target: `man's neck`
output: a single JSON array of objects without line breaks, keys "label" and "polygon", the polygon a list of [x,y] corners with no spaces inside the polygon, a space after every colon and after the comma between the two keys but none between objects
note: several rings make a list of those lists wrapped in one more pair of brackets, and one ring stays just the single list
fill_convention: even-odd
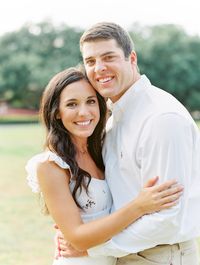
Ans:
[{"label": "man's neck", "polygon": [[141,76],[138,72],[135,76],[134,74],[134,77],[132,81],[127,87],[128,88],[125,88],[122,92],[115,96],[109,99],[113,102],[111,103],[113,103],[117,102],[126,92],[128,90],[141,78]]}]

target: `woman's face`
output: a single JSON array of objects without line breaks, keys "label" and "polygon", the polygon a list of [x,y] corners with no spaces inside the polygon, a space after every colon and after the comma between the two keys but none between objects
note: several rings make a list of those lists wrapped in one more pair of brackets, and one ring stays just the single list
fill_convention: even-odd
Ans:
[{"label": "woman's face", "polygon": [[61,119],[64,126],[69,132],[73,138],[87,138],[92,135],[97,124],[98,124],[100,117],[100,113],[98,101],[95,90],[93,88],[86,80],[82,79],[82,80],[72,83],[66,86],[61,93],[60,98],[59,113],[58,118]]}]

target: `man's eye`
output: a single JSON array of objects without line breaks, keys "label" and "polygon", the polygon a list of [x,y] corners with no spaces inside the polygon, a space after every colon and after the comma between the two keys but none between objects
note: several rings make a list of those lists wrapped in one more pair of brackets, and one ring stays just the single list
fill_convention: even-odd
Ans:
[{"label": "man's eye", "polygon": [[109,55],[105,57],[105,60],[109,61],[113,59],[114,57],[110,55]]},{"label": "man's eye", "polygon": [[92,66],[94,64],[94,60],[89,60],[85,62],[87,63],[86,64],[90,66]]}]

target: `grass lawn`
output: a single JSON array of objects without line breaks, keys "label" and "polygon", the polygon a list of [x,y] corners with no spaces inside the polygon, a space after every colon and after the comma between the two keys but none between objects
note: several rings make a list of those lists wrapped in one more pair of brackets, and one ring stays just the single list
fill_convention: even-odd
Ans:
[{"label": "grass lawn", "polygon": [[0,209],[1,216],[0,227],[1,234],[0,239],[0,264],[11,265],[23,265],[27,264],[32,265],[48,265],[52,263],[53,249],[53,231],[51,217],[44,216],[41,212],[38,200],[37,195],[33,194],[27,185],[26,180],[26,174],[24,167],[27,160],[34,154],[41,151],[43,131],[39,125],[35,124],[36,125],[20,125],[0,126],[0,161],[1,175],[0,188],[1,192]]},{"label": "grass lawn", "polygon": [[24,169],[27,160],[32,156],[42,150],[43,138],[44,133],[38,124],[32,125],[8,125],[0,126],[0,170],[1,174],[0,183],[1,198],[0,203],[0,229],[1,233],[0,240],[0,264],[5,265],[48,265],[52,263],[54,248],[53,238],[54,234],[53,225],[51,218],[42,214],[37,197],[38,196],[32,193],[26,182],[26,173]]}]

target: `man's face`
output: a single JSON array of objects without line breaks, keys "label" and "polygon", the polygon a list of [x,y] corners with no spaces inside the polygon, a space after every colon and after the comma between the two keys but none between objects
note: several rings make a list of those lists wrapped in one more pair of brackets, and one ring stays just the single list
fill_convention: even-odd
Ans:
[{"label": "man's face", "polygon": [[110,98],[113,102],[117,101],[134,82],[135,80],[135,72],[137,68],[137,60],[136,55],[133,51],[129,57],[130,58],[125,58],[123,50],[119,47],[114,39],[109,40],[98,40],[84,43],[82,48],[82,52],[83,60],[88,78],[91,83],[94,87],[102,96],[106,98]]}]

